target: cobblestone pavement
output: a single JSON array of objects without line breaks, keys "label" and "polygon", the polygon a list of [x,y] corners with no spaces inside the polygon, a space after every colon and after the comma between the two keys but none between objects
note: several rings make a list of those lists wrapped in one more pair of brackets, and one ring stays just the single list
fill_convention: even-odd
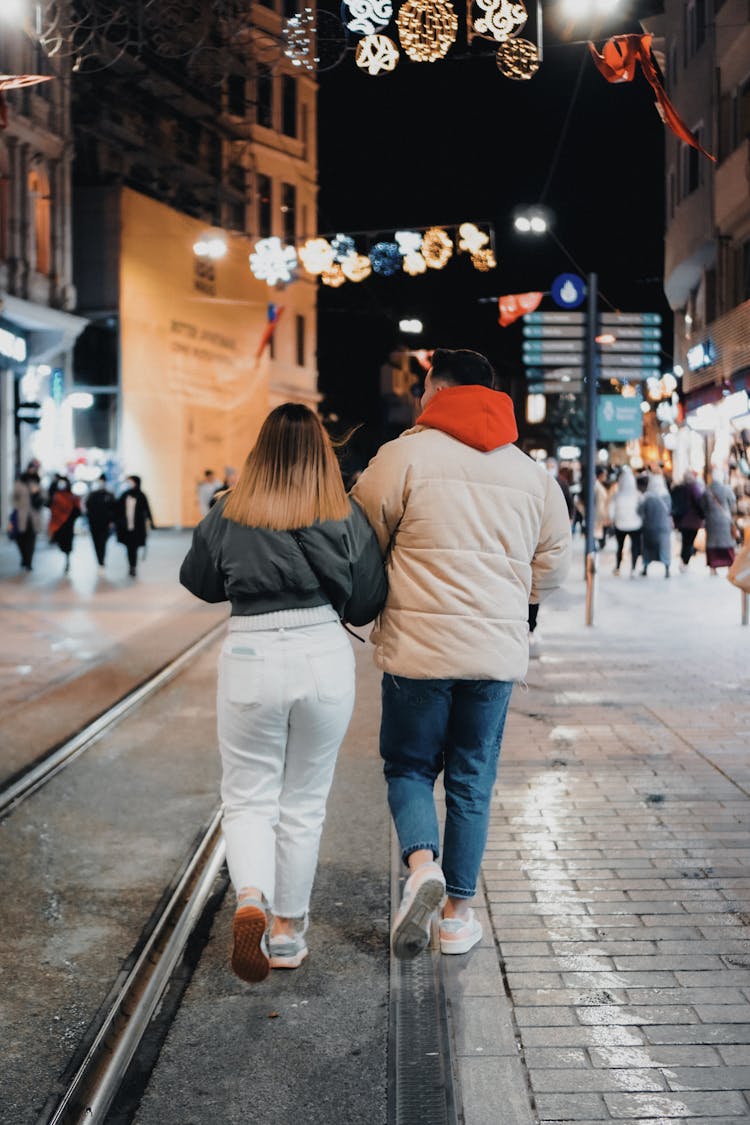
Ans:
[{"label": "cobblestone pavement", "polygon": [[[750,1121],[750,767],[750,698],[747,691],[750,630],[740,625],[740,594],[722,578],[709,578],[702,556],[691,562],[694,569],[665,581],[663,568],[655,564],[646,578],[615,578],[607,551],[602,557],[595,626],[583,626],[584,584],[577,574],[540,615],[541,655],[530,663],[528,694],[516,689],[506,733],[483,872],[487,904],[506,989],[503,1003],[490,968],[491,949],[480,950],[486,984],[464,996],[459,1041],[466,1073],[467,1121],[477,1125],[501,1120],[478,1095],[502,1082],[521,1106],[520,1079],[525,1081],[531,1113],[544,1124],[567,1122],[592,1125],[619,1120],[657,1125],[690,1119],[694,1123]],[[508,1023],[512,1025],[521,1059],[511,1056]],[[520,1108],[512,1123],[535,1119]]]}]

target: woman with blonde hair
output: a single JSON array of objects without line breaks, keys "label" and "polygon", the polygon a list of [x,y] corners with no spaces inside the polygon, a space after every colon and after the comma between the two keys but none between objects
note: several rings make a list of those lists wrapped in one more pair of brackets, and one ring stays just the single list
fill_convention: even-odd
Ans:
[{"label": "woman with blonde hair", "polygon": [[192,545],[179,573],[182,585],[207,602],[231,601],[230,627],[220,655],[217,705],[222,774],[223,825],[230,876],[238,898],[233,927],[232,969],[245,981],[263,981],[271,968],[297,968],[307,955],[305,931],[326,805],[338,751],[351,717],[355,692],[353,651],[341,621],[363,626],[380,611],[387,589],[378,542],[360,509],[348,500],[332,444],[317,415],[304,405],[287,402],[269,414],[232,490],[220,497],[195,530]]}]

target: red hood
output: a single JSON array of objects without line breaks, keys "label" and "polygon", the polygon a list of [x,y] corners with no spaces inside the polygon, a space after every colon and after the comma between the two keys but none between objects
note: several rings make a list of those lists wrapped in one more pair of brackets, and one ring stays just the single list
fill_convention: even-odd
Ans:
[{"label": "red hood", "polygon": [[439,430],[482,452],[489,452],[503,445],[514,442],[518,436],[512,401],[508,395],[479,385],[446,387],[436,394],[418,418],[416,424]]}]

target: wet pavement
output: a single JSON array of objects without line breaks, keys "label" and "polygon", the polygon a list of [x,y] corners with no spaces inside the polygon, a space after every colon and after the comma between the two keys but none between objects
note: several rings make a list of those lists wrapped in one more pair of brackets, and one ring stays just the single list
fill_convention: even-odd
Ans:
[{"label": "wet pavement", "polygon": [[[702,556],[666,581],[655,563],[647,579],[614,578],[610,548],[602,556],[595,627],[586,629],[579,541],[577,572],[540,614],[540,653],[530,664],[527,689],[515,689],[502,754],[479,907],[486,924],[484,942],[466,958],[444,959],[455,1075],[465,1125],[602,1125],[613,1120],[665,1125],[687,1119],[697,1125],[750,1121],[750,699],[748,692],[750,629],[740,625],[740,594],[722,578],[709,578]],[[230,905],[224,905],[141,1107],[137,1121],[244,1120],[253,1105],[257,1121],[297,1122],[307,1094],[316,1108],[312,1120],[339,1125],[331,1084],[352,1095],[347,1123],[383,1121],[387,941],[388,829],[377,751],[378,685],[367,651],[359,645],[359,706],[337,776],[323,847],[310,961],[298,972],[255,991],[231,979],[225,960]],[[148,647],[196,611],[173,581],[187,537],[165,532],[153,537],[133,621],[125,563],[115,554],[107,567],[114,588],[65,585],[44,557],[32,578],[0,582],[0,625],[30,613],[33,627],[16,629],[12,657],[20,665],[39,659],[57,690],[70,678],[81,686],[118,646]],[[71,622],[99,644],[98,655],[49,655],[50,640],[75,636]],[[37,715],[49,720],[40,672]],[[64,958],[67,938],[57,927],[55,951]],[[6,685],[19,690],[8,661]]]}]

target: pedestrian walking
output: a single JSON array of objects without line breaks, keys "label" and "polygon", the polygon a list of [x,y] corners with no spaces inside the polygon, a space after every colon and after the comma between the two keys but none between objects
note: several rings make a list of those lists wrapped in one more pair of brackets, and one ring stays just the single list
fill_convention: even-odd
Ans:
[{"label": "pedestrian walking", "polygon": [[209,502],[209,508],[213,506],[221,495],[236,485],[238,478],[237,470],[230,466],[226,466],[224,472],[224,478],[222,482],[215,486],[214,490]]},{"label": "pedestrian walking", "polygon": [[20,474],[14,485],[11,498],[12,512],[11,522],[13,527],[12,535],[19,549],[21,565],[24,570],[31,571],[37,536],[41,530],[43,501],[39,476],[36,470],[30,468]]},{"label": "pedestrian walking", "polygon": [[706,556],[711,575],[715,576],[720,568],[731,567],[735,557],[735,551],[738,535],[734,519],[736,511],[736,498],[731,488],[724,483],[724,475],[719,469],[713,469],[711,476],[711,483],[707,485],[701,501],[706,526]]},{"label": "pedestrian walking", "polygon": [[619,576],[623,559],[625,540],[629,540],[631,560],[631,578],[635,575],[641,552],[641,533],[642,523],[639,507],[640,496],[632,469],[629,465],[622,465],[612,500],[612,518],[617,545],[614,575]]},{"label": "pedestrian walking", "polygon": [[665,567],[665,578],[670,578],[672,516],[671,515],[671,500],[664,476],[659,472],[650,473],[645,492],[640,500],[640,512],[642,520],[642,542],[643,564],[641,573],[645,578],[649,564],[654,561],[661,561]]},{"label": "pedestrian walking", "polygon": [[296,969],[307,956],[306,929],[326,804],[338,751],[350,721],[355,692],[353,651],[341,620],[360,626],[371,620],[383,605],[387,585],[379,546],[361,510],[347,498],[331,442],[317,415],[304,405],[287,402],[270,413],[232,491],[220,498],[194,532],[192,545],[179,573],[182,585],[206,602],[231,602],[229,632],[220,654],[218,686],[218,738],[222,764],[223,825],[230,876],[237,896],[231,965],[237,975],[250,983],[264,979],[270,968]]},{"label": "pedestrian walking", "polygon": [[594,537],[598,550],[603,550],[606,542],[606,534],[609,521],[609,490],[607,486],[608,472],[606,466],[597,466],[595,473],[594,496]]},{"label": "pedestrian walking", "polygon": [[[490,806],[504,724],[513,683],[524,678],[528,663],[529,604],[537,604],[562,583],[569,566],[571,546],[570,518],[564,496],[551,474],[516,448],[517,430],[511,398],[494,389],[494,371],[485,357],[472,351],[437,349],[426,378],[421,413],[414,428],[382,447],[358,480],[351,494],[364,510],[388,559],[389,596],[373,633],[376,663],[383,671],[380,745],[392,814],[409,875],[392,927],[392,949],[398,958],[414,957],[428,944],[431,915],[448,893],[440,921],[440,946],[445,954],[464,954],[481,939],[481,926],[470,906],[486,841]],[[433,788],[442,770],[446,794],[446,818],[441,865],[438,823]]]},{"label": "pedestrian walking", "polygon": [[103,473],[86,499],[86,514],[99,568],[105,567],[106,545],[115,520],[115,498],[112,492],[107,488],[107,476]]},{"label": "pedestrian walking", "polygon": [[197,485],[197,492],[200,517],[203,518],[208,512],[211,506],[211,501],[218,486],[217,478],[212,470],[208,469],[204,472],[203,480]]},{"label": "pedestrian walking", "polygon": [[58,546],[65,558],[64,573],[68,573],[70,569],[70,555],[72,551],[74,535],[75,524],[81,513],[79,498],[72,493],[69,478],[58,474],[55,488],[50,507],[50,518],[48,528],[49,540]]},{"label": "pedestrian walking", "polygon": [[692,557],[696,553],[694,545],[698,530],[703,527],[704,519],[702,504],[703,486],[696,472],[690,469],[684,476],[682,481],[673,487],[671,495],[672,513],[675,527],[679,530],[681,538],[680,567],[682,571],[686,570]]},{"label": "pedestrian walking", "polygon": [[141,477],[131,473],[127,480],[128,487],[117,500],[115,506],[115,519],[118,541],[126,547],[130,577],[137,577],[138,548],[146,546],[148,530],[153,529],[154,523],[148,499],[141,487]]}]

